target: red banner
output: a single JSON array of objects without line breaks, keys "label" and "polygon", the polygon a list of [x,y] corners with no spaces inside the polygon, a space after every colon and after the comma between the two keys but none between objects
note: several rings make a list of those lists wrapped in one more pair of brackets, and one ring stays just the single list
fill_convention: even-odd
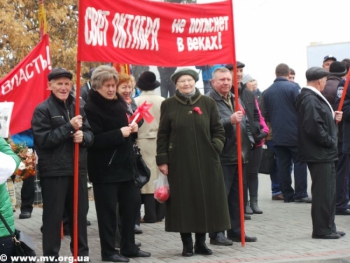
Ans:
[{"label": "red banner", "polygon": [[154,2],[139,0],[85,0],[79,2],[78,61],[97,61],[102,62],[119,61],[126,63],[140,65],[177,66],[202,65],[233,62],[233,22],[231,0],[207,4],[180,4],[161,2]]},{"label": "red banner", "polygon": [[50,55],[49,50],[49,36],[46,34],[35,48],[4,78],[0,80],[0,86],[1,90],[0,95],[0,102],[14,102],[14,106],[10,124],[10,134],[15,134],[31,128],[31,121],[34,109],[37,105],[49,96],[50,92],[48,89],[47,76],[51,69]]}]

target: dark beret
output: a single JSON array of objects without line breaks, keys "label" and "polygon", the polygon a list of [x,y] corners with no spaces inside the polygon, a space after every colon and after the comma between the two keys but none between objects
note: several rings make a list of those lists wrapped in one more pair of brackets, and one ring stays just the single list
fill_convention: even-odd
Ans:
[{"label": "dark beret", "polygon": [[181,68],[176,71],[175,72],[171,77],[172,82],[173,82],[175,85],[178,79],[179,78],[184,75],[189,75],[193,77],[196,82],[198,81],[199,77],[198,72],[192,69],[188,68]]},{"label": "dark beret", "polygon": [[73,76],[71,72],[63,68],[54,68],[48,75],[48,80],[50,81],[54,79],[57,79],[63,77],[69,78],[71,81]]},{"label": "dark beret", "polygon": [[306,72],[306,77],[307,81],[311,81],[320,79],[330,75],[329,71],[326,70],[322,68],[318,67],[310,67]]},{"label": "dark beret", "polygon": [[[237,61],[237,68],[244,68],[245,66],[245,64],[239,61]],[[233,64],[226,64],[226,66],[225,67],[230,70],[233,70]]]},{"label": "dark beret", "polygon": [[140,76],[136,84],[136,86],[140,89],[144,91],[148,91],[153,90],[159,87],[160,86],[160,82],[157,81],[154,73],[150,71],[144,71]]}]

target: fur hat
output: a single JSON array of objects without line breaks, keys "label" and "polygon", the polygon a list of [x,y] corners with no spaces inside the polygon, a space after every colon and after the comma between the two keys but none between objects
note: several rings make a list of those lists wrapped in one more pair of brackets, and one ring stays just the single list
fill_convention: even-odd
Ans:
[{"label": "fur hat", "polygon": [[306,77],[307,81],[312,81],[317,80],[330,75],[330,72],[322,68],[318,67],[310,67],[306,72]]},{"label": "fur hat", "polygon": [[176,70],[174,74],[171,77],[172,82],[173,82],[175,85],[178,79],[179,78],[184,75],[188,75],[192,76],[196,83],[198,81],[199,77],[198,72],[192,69],[188,68],[181,68],[177,70]]},{"label": "fur hat", "polygon": [[346,65],[342,62],[336,61],[330,65],[329,71],[331,75],[333,75],[341,77],[345,75],[346,75],[347,71]]},{"label": "fur hat", "polygon": [[54,79],[57,79],[63,77],[69,78],[71,81],[73,76],[71,72],[63,68],[54,68],[48,75],[48,80],[50,81]]},{"label": "fur hat", "polygon": [[138,88],[144,91],[148,91],[153,90],[159,87],[160,86],[160,82],[157,81],[154,73],[150,71],[144,71],[140,76],[136,84]]}]

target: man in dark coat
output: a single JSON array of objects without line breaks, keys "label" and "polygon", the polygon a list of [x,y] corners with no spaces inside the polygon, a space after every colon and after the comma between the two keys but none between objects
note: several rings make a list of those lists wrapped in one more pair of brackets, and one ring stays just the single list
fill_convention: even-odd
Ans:
[{"label": "man in dark coat", "polygon": [[161,96],[164,98],[172,97],[175,93],[176,87],[175,89],[175,84],[172,82],[170,78],[177,68],[178,67],[165,67],[159,66],[157,67],[160,75],[161,84],[160,88],[161,92]]},{"label": "man in dark coat", "polygon": [[[252,92],[245,88],[242,83],[243,71],[245,64],[237,60],[237,79],[239,96],[245,106],[245,113],[249,123],[248,123],[251,133],[250,133],[253,139],[253,143],[255,144],[255,140],[259,135],[261,130],[260,127],[260,119],[258,109],[255,103],[255,96]],[[249,214],[253,214],[253,211],[248,203],[248,197],[246,187],[244,191],[245,217],[247,219],[251,219]],[[230,70],[232,77],[232,81],[234,85],[234,78],[233,70],[234,66],[231,64],[227,64],[225,67]],[[232,84],[231,88],[231,93],[234,94],[234,87]],[[244,174],[245,179],[248,177]]]},{"label": "man in dark coat", "polygon": [[313,227],[312,238],[329,239],[337,239],[346,234],[340,231],[336,231],[336,227],[334,222],[335,214],[335,166],[334,161],[337,160],[337,128],[336,123],[342,120],[342,112],[338,111],[333,111],[332,107],[326,99],[321,93],[325,86],[327,77],[330,73],[326,70],[318,67],[312,67],[306,71],[307,86],[303,88],[296,101],[296,108],[298,115],[298,143],[299,149],[298,156],[300,160],[306,162],[310,171],[312,182],[312,205],[311,212]]},{"label": "man in dark coat", "polygon": [[65,208],[68,213],[70,220],[70,233],[73,241],[73,182],[74,160],[74,145],[78,142],[80,150],[79,154],[78,227],[78,255],[88,257],[89,253],[87,238],[87,221],[86,217],[87,205],[87,192],[86,169],[87,153],[86,148],[92,144],[93,140],[93,135],[87,122],[83,108],[80,108],[80,115],[75,115],[75,98],[70,94],[72,87],[72,73],[62,68],[52,69],[48,76],[49,81],[48,85],[51,90],[51,94],[49,98],[37,106],[33,114],[32,123],[32,127],[34,138],[34,147],[38,156],[38,168],[42,190],[43,208],[43,256],[50,256],[56,258],[51,262],[55,262],[59,256],[61,241],[61,223]]},{"label": "man in dark coat", "polygon": [[[350,211],[348,207],[349,198],[348,193],[348,184],[345,183],[346,178],[349,177],[349,162],[350,160],[348,154],[343,153],[342,149],[343,139],[343,121],[338,123],[338,159],[335,163],[336,175],[336,214],[343,215],[350,215]],[[336,102],[339,102],[342,92],[338,92],[338,85],[342,78],[346,75],[347,71],[346,65],[342,62],[338,61],[334,61],[329,68],[330,75],[328,76],[326,84],[322,94],[326,98],[335,111],[337,107]]]},{"label": "man in dark coat", "polygon": [[[213,98],[217,105],[220,118],[225,130],[226,143],[220,157],[221,164],[223,172],[230,216],[231,228],[227,232],[227,238],[225,237],[224,232],[210,233],[210,243],[214,245],[232,245],[232,240],[237,242],[241,241],[241,231],[240,218],[239,199],[238,166],[236,132],[236,124],[241,123],[243,162],[246,162],[248,153],[251,147],[251,143],[249,140],[245,124],[247,121],[242,111],[235,111],[233,95],[230,91],[232,84],[232,76],[228,69],[224,68],[219,68],[214,71],[212,82],[213,90],[209,91],[206,96]],[[258,239],[255,237],[246,236],[245,238],[246,242],[254,242]]]},{"label": "man in dark coat", "polygon": [[[289,69],[288,65],[282,63],[277,66],[275,71],[276,77],[274,82],[264,93],[263,99],[264,101],[264,109],[263,114],[267,122],[270,122],[273,132],[273,136],[274,148],[279,161],[278,162],[279,177],[281,189],[284,197],[284,202],[297,202],[310,203],[311,201],[307,193],[307,168],[305,163],[301,163],[297,161],[297,114],[295,110],[295,101],[300,89],[299,85],[296,83],[288,81]],[[290,167],[292,160],[294,164],[294,179],[295,190],[293,189],[290,171]]]}]

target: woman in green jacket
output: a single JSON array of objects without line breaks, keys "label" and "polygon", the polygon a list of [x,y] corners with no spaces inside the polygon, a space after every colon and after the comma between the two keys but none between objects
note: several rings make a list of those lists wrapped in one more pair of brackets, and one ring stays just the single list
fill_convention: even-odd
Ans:
[{"label": "woman in green jacket", "polygon": [[[7,190],[6,185],[6,181],[15,171],[20,164],[20,160],[18,156],[13,152],[11,148],[5,140],[0,136],[0,212],[10,227],[13,232],[15,231],[14,224],[14,219],[12,207],[10,197]],[[10,257],[13,253],[14,243],[10,234],[8,230],[0,219],[0,255],[7,255],[7,260],[1,262],[6,262],[11,263],[11,257]]]},{"label": "woman in green jacket", "polygon": [[209,255],[213,252],[205,245],[205,236],[207,232],[213,232],[224,231],[230,228],[227,200],[225,191],[224,182],[219,155],[224,146],[225,132],[220,120],[216,104],[214,100],[208,97],[202,96],[199,90],[195,88],[195,84],[198,79],[198,74],[195,70],[184,68],[176,71],[171,77],[177,89],[174,96],[165,100],[161,106],[161,114],[157,140],[157,154],[156,158],[158,167],[163,174],[168,175],[170,190],[170,197],[166,203],[165,230],[169,232],[180,232],[183,245],[182,256],[193,256],[193,242],[191,233],[195,233],[196,240],[194,247],[194,252],[198,254]]}]

